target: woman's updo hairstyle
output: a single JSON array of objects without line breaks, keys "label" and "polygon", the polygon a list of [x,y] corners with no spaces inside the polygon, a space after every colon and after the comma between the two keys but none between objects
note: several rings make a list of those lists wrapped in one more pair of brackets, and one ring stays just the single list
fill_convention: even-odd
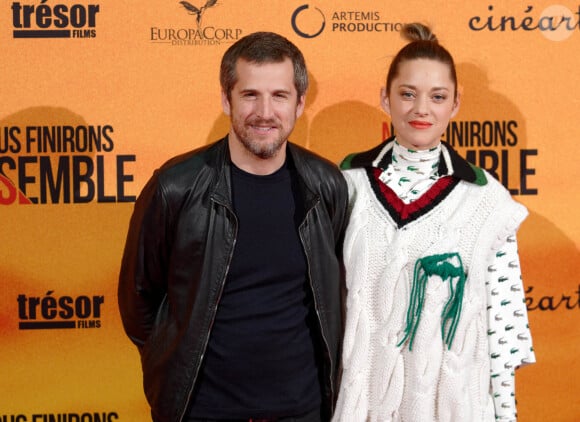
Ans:
[{"label": "woman's updo hairstyle", "polygon": [[387,95],[390,94],[391,85],[393,80],[398,74],[400,64],[405,61],[417,59],[428,59],[435,60],[448,65],[450,70],[450,76],[453,82],[455,90],[454,97],[457,98],[457,76],[454,61],[450,53],[439,43],[437,38],[430,28],[420,23],[410,23],[403,26],[401,30],[401,36],[410,42],[399,51],[391,63],[387,76],[386,87]]}]

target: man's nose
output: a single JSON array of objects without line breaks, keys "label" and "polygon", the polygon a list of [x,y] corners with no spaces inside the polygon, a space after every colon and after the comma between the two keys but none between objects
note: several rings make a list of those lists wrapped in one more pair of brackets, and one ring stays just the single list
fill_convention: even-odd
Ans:
[{"label": "man's nose", "polygon": [[270,97],[266,96],[263,96],[258,103],[257,108],[257,115],[262,118],[266,119],[271,117],[273,111],[272,100]]}]

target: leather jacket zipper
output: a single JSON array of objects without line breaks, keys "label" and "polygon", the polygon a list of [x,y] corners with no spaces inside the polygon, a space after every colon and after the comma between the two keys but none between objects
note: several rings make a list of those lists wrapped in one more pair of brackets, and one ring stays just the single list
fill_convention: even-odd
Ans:
[{"label": "leather jacket zipper", "polygon": [[198,377],[202,362],[204,358],[211,333],[214,324],[218,306],[222,296],[233,255],[237,238],[237,230],[238,224],[237,217],[232,209],[226,204],[218,201],[214,198],[211,200],[222,206],[232,215],[235,222],[234,232],[235,232],[231,250],[228,259],[223,278],[221,282],[220,290],[215,305],[211,320],[204,343],[203,351],[200,357],[199,363],[197,366],[195,373],[188,395],[185,408],[184,408],[179,421],[183,422],[188,407],[190,403],[194,387]]},{"label": "leather jacket zipper", "polygon": [[[188,394],[186,405],[179,420],[183,421],[190,401],[203,359],[205,355],[217,311],[218,306],[224,289],[227,276],[232,259],[237,239],[237,227],[238,223],[236,215],[230,207],[226,204],[212,199],[213,201],[227,209],[233,217],[236,225],[235,228],[236,234],[234,237],[223,279],[221,283],[220,290],[211,321],[204,343],[203,353],[200,357],[200,363],[198,366]],[[331,355],[329,345],[323,329],[317,300],[312,283],[310,257],[302,233],[302,229],[307,219],[307,217],[312,211],[320,199],[318,199],[307,211],[303,222],[300,226],[299,235],[305,254],[307,260],[309,284],[312,292],[315,310],[320,330],[321,337],[326,348],[325,352],[330,362],[329,375],[327,380],[330,390],[330,395],[331,411],[333,407],[332,400],[334,396],[334,387],[332,381],[334,366],[333,359]]]},{"label": "leather jacket zipper", "polygon": [[317,198],[316,202],[309,208],[305,215],[303,223],[300,225],[299,236],[306,256],[308,271],[308,277],[310,288],[311,288],[315,311],[320,329],[320,334],[326,349],[325,351],[330,362],[329,375],[327,380],[330,390],[330,398],[329,396],[331,410],[334,410],[333,398],[334,396],[334,388],[332,380],[333,378],[334,365],[327,339],[323,329],[317,299],[312,282],[310,258],[302,233],[302,229],[306,221],[308,216],[320,201],[320,198]]}]

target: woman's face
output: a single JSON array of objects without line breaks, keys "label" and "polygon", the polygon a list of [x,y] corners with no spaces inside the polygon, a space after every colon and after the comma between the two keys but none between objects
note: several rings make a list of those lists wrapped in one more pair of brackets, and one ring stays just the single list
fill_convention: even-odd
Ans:
[{"label": "woman's face", "polygon": [[381,107],[390,115],[398,143],[407,148],[418,150],[429,149],[437,146],[448,125],[450,119],[456,115],[459,109],[459,96],[455,97],[455,86],[450,74],[450,70],[448,65],[436,60],[426,59],[405,60],[399,64],[398,74],[392,81],[389,95],[387,95],[385,87],[381,92]]}]

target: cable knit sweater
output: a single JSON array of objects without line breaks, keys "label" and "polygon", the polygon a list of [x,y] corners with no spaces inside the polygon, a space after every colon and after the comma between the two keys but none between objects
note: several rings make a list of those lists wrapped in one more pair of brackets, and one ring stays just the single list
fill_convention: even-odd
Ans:
[{"label": "cable knit sweater", "polygon": [[[423,194],[411,203],[400,200],[401,192],[395,192],[384,183],[384,171],[392,162],[393,140],[367,152],[348,157],[343,164],[351,198],[351,215],[344,248],[348,293],[343,359],[343,375],[334,422],[381,421],[492,421],[502,418],[513,419],[513,414],[504,415],[493,399],[493,381],[501,373],[534,360],[525,309],[508,314],[499,309],[509,300],[494,301],[489,286],[490,269],[506,245],[506,239],[515,232],[527,213],[524,207],[512,200],[505,188],[482,170],[470,165],[447,145],[442,144],[437,172]],[[498,352],[490,353],[490,336],[497,336],[489,321],[497,319],[505,333],[499,333],[501,341]],[[514,285],[514,296],[524,301],[520,282]]]}]

